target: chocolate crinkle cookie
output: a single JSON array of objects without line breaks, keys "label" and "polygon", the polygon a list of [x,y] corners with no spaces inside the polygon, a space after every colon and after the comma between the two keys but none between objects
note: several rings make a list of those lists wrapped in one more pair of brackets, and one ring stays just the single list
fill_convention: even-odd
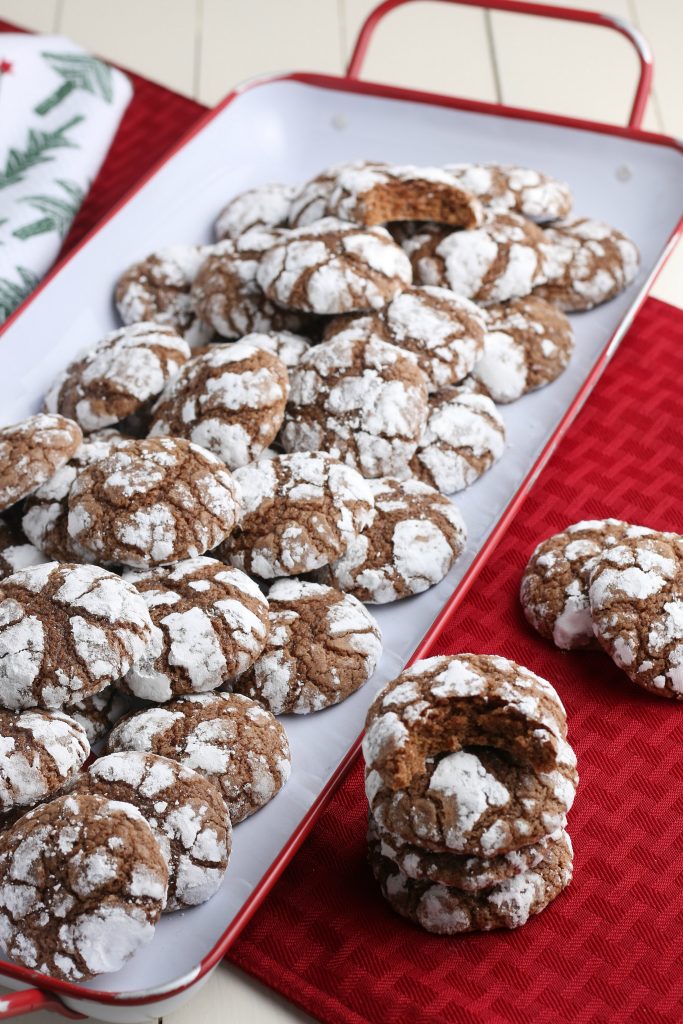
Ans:
[{"label": "chocolate crinkle cookie", "polygon": [[144,568],[202,555],[225,539],[234,527],[240,515],[240,489],[222,461],[206,450],[182,438],[161,438],[133,442],[84,468],[73,483],[68,498],[68,535],[96,560]]},{"label": "chocolate crinkle cookie", "polygon": [[215,235],[218,240],[229,238],[238,238],[252,228],[278,228],[287,226],[289,218],[291,202],[297,191],[297,186],[272,183],[248,189],[232,198],[220,212],[215,223]]},{"label": "chocolate crinkle cookie", "polygon": [[171,328],[184,338],[190,346],[201,345],[211,338],[211,330],[199,321],[193,308],[190,293],[192,285],[208,248],[204,246],[178,244],[155,252],[129,267],[118,280],[115,291],[115,303],[121,319],[125,325],[137,324],[143,321],[151,321]]},{"label": "chocolate crinkle cookie", "polygon": [[295,713],[306,714],[337,704],[364,685],[374,672],[382,651],[381,634],[375,621],[359,600],[330,587],[294,579],[284,579],[274,583],[268,594],[270,609],[270,632],[264,651],[249,671],[235,680],[234,689],[260,702],[275,714]]},{"label": "chocolate crinkle cookie", "polygon": [[17,572],[0,583],[0,706],[11,709],[34,707],[57,708],[71,704],[101,690],[121,677],[146,650],[153,636],[153,625],[143,598],[133,587],[114,574],[96,566],[49,562]]},{"label": "chocolate crinkle cookie", "polygon": [[219,789],[203,775],[168,758],[152,753],[126,751],[108,754],[94,761],[86,772],[80,774],[70,793],[76,796],[94,795],[110,801],[121,801],[137,808],[152,829],[168,868],[168,891],[165,911],[170,912],[206,902],[216,893],[224,877],[230,855],[232,834],[230,819]]},{"label": "chocolate crinkle cookie", "polygon": [[47,560],[43,552],[28,540],[19,526],[0,518],[0,581],[17,571],[43,562]]},{"label": "chocolate crinkle cookie", "polygon": [[74,455],[82,441],[82,431],[76,422],[61,415],[41,413],[14,424],[0,428],[0,511],[4,510],[34,492]]},{"label": "chocolate crinkle cookie", "polygon": [[558,308],[534,295],[486,308],[487,326],[482,355],[472,372],[474,377],[481,383],[494,402],[510,402],[555,380],[566,368],[574,350],[574,334],[569,320]]},{"label": "chocolate crinkle cookie", "polygon": [[265,295],[281,307],[321,315],[337,314],[381,308],[413,279],[409,260],[385,228],[377,227],[364,228],[334,217],[327,217],[310,225],[281,233],[262,257],[258,265],[257,280]]},{"label": "chocolate crinkle cookie", "polygon": [[572,208],[572,196],[568,185],[542,172],[530,168],[492,163],[474,164],[446,164],[447,171],[469,192],[480,200],[484,207],[495,213],[515,212],[540,223],[548,223],[567,216]]},{"label": "chocolate crinkle cookie", "polygon": [[326,216],[368,226],[407,220],[434,221],[459,227],[472,228],[481,222],[482,205],[463,185],[459,176],[442,167],[401,165],[364,160],[337,165],[324,171],[303,186],[291,201],[290,223],[295,226],[308,225]]},{"label": "chocolate crinkle cookie", "polygon": [[210,693],[182,697],[163,706],[140,711],[120,721],[109,736],[108,747],[109,752],[138,750],[160,754],[199,772],[219,786],[234,825],[259,809],[273,798],[290,777],[291,757],[285,730],[271,712],[242,694]]},{"label": "chocolate crinkle cookie", "polygon": [[311,342],[308,338],[290,331],[271,331],[269,332],[253,332],[244,336],[240,341],[241,344],[253,346],[270,352],[279,358],[284,365],[289,369],[299,364],[304,355],[308,352],[311,346]]},{"label": "chocolate crinkle cookie", "polygon": [[141,658],[137,660],[120,684],[136,696],[151,701],[162,702],[183,694],[216,689],[247,670],[262,652],[269,632],[268,603],[257,586],[246,574],[213,558],[199,557],[178,562],[171,566],[144,571],[127,571],[123,577],[135,586],[146,603],[155,628],[153,639]]},{"label": "chocolate crinkle cookie", "polygon": [[415,453],[410,462],[410,469],[416,478],[432,486],[444,494],[450,494],[468,488],[503,455],[506,443],[506,431],[504,422],[492,399],[468,387],[455,386],[443,389],[429,396],[428,417]]},{"label": "chocolate crinkle cookie", "polygon": [[357,471],[322,452],[300,452],[261,460],[236,470],[235,477],[242,496],[243,512],[239,523],[227,541],[217,549],[217,556],[239,568],[265,579],[306,573],[325,565],[342,555],[353,538],[368,527],[374,516],[374,501],[368,483]]},{"label": "chocolate crinkle cookie", "polygon": [[108,800],[96,795],[66,795],[31,810],[1,836],[0,845],[0,942],[6,953],[23,966],[68,981],[83,981],[103,973],[117,971],[143,945],[150,942],[166,901],[168,870],[154,833],[139,811],[129,803]]},{"label": "chocolate crinkle cookie", "polygon": [[351,330],[313,347],[290,374],[290,393],[281,434],[282,446],[288,451],[324,451],[359,470],[365,477],[409,476],[408,463],[415,452],[427,417],[427,380],[414,355],[373,335],[366,339]]},{"label": "chocolate crinkle cookie", "polygon": [[344,554],[320,571],[320,579],[333,585],[365,602],[381,604],[401,599],[424,591],[442,580],[463,550],[467,534],[465,523],[455,504],[426,484],[415,480],[400,481],[389,478],[368,481],[374,500],[376,513],[372,524],[350,541]]},{"label": "chocolate crinkle cookie", "polygon": [[19,712],[0,711],[0,810],[4,813],[14,809],[31,807],[56,795],[77,773],[89,755],[90,747],[85,731],[74,719],[61,712],[32,708]]},{"label": "chocolate crinkle cookie", "polygon": [[264,348],[239,342],[235,344],[211,346],[208,351],[190,360],[167,385],[154,407],[149,437],[169,436],[184,437],[214,453],[232,470],[256,459],[275,438],[282,423],[288,392],[288,375],[286,366],[278,357]]},{"label": "chocolate crinkle cookie", "polygon": [[46,412],[57,412],[76,420],[85,433],[115,424],[134,413],[162,391],[166,383],[190,356],[189,346],[172,328],[149,322],[135,324],[110,333],[95,347],[71,363],[55,381],[45,399]]}]

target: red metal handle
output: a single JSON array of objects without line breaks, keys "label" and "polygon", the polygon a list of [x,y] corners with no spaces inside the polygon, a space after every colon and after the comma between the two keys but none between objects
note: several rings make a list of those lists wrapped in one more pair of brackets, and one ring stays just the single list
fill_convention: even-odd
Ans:
[{"label": "red metal handle", "polygon": [[30,988],[0,996],[0,1021],[39,1011],[50,1011],[74,1020],[85,1020],[85,1016],[69,1009],[55,996],[38,988]]},{"label": "red metal handle", "polygon": [[[641,125],[652,84],[653,68],[652,56],[647,42],[643,35],[627,22],[617,17],[585,10],[533,3],[525,0],[438,0],[444,2],[499,11],[592,24],[612,29],[628,39],[636,50],[640,64],[640,74],[628,122],[630,127],[638,129]],[[366,19],[360,31],[346,71],[347,78],[359,79],[364,59],[372,36],[379,22],[391,11],[414,0],[384,0]]]}]

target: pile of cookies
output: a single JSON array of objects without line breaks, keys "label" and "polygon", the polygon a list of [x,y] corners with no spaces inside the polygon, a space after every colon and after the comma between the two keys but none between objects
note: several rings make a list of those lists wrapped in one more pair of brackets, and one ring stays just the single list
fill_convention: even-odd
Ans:
[{"label": "pile of cookies", "polygon": [[379,693],[368,713],[363,749],[366,764],[365,785],[369,808],[369,862],[386,900],[395,911],[432,933],[445,934],[519,927],[545,908],[572,880],[573,850],[565,827],[578,782],[575,753],[567,741],[566,714],[554,687],[530,671],[500,656],[461,654],[417,661]]},{"label": "pile of cookies", "polygon": [[657,696],[683,701],[683,539],[679,534],[661,532],[615,519],[578,522],[539,544],[527,564],[521,581],[520,598],[527,621],[542,635],[564,650],[603,648],[632,681]]}]

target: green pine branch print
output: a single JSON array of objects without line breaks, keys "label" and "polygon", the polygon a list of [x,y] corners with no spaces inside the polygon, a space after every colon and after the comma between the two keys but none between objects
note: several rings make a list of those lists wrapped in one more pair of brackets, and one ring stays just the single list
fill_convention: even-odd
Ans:
[{"label": "green pine branch print", "polygon": [[10,186],[22,181],[27,171],[38,164],[54,160],[54,156],[50,154],[51,150],[62,148],[78,148],[78,144],[68,139],[65,134],[84,119],[83,115],[78,115],[53,131],[45,132],[29,129],[26,147],[22,150],[10,149],[3,171],[0,171],[0,189]]},{"label": "green pine branch print", "polygon": [[25,203],[44,215],[40,219],[15,229],[11,234],[22,240],[47,232],[56,231],[64,238],[84,198],[84,192],[75,182],[57,178],[56,183],[66,194],[66,198],[43,195],[30,196],[22,197],[19,202]]},{"label": "green pine branch print", "polygon": [[60,53],[43,52],[42,55],[50,66],[63,80],[62,84],[48,97],[34,108],[34,112],[43,116],[59,104],[72,92],[80,89],[100,97],[107,103],[111,103],[113,99],[112,71],[109,66],[86,54]]},{"label": "green pine branch print", "polygon": [[38,279],[29,269],[19,266],[16,269],[20,279],[20,284],[5,278],[0,278],[0,322],[4,321],[24,300],[38,284]]}]

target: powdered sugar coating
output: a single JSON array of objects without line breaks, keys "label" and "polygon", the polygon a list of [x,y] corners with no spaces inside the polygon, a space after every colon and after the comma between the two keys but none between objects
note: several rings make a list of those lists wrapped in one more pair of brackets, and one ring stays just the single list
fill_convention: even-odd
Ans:
[{"label": "powdered sugar coating", "polygon": [[318,314],[336,314],[381,308],[404,286],[411,283],[412,273],[409,260],[383,227],[362,228],[331,216],[312,224],[283,233],[263,255],[258,266],[257,281],[268,298],[285,308]]},{"label": "powdered sugar coating", "polygon": [[328,587],[295,579],[283,579],[275,582],[269,591],[270,617],[270,632],[265,649],[250,671],[238,678],[234,688],[268,707],[275,714],[293,713],[307,714],[340,702],[364,685],[374,672],[382,651],[381,633],[373,618],[356,598]]},{"label": "powdered sugar coating", "polygon": [[82,431],[75,422],[60,415],[50,415],[41,413],[11,425],[0,428],[0,512],[32,493],[55,473],[74,455],[82,440]]},{"label": "powdered sugar coating", "polygon": [[373,517],[373,496],[367,482],[357,471],[322,452],[303,452],[260,460],[236,471],[235,477],[242,494],[243,512],[239,525],[217,552],[221,558],[238,567],[266,579],[309,572],[326,564],[343,553],[356,535],[368,527]]},{"label": "powdered sugar coating", "polygon": [[410,469],[417,478],[431,485],[445,495],[462,490],[471,485],[501,457],[505,449],[506,439],[505,424],[493,401],[485,395],[474,393],[465,393],[457,387],[443,389],[430,396],[428,418],[415,453],[410,463]]},{"label": "powdered sugar coating", "polygon": [[59,412],[73,418],[85,432],[91,432],[118,422],[137,411],[151,398],[159,394],[167,382],[190,356],[189,345],[171,328],[148,321],[122,328],[109,334],[91,350],[75,360],[56,379],[45,398],[45,407],[48,412]]},{"label": "powdered sugar coating", "polygon": [[69,715],[85,732],[91,746],[108,734],[114,724],[126,713],[130,710],[130,702],[127,697],[112,685],[96,693],[70,704],[68,710]]},{"label": "powdered sugar coating", "polygon": [[309,339],[300,334],[284,331],[258,332],[253,332],[244,336],[241,340],[241,344],[254,346],[268,351],[279,358],[289,370],[298,364],[311,347]]},{"label": "powdered sugar coating", "polygon": [[19,527],[4,520],[0,519],[0,580],[1,580],[21,569],[41,563],[47,560],[43,553],[33,544],[29,542],[23,532]]},{"label": "powdered sugar coating", "polygon": [[240,193],[228,202],[218,215],[214,226],[215,236],[219,241],[228,238],[237,238],[254,227],[271,228],[284,227],[288,221],[291,202],[297,191],[296,186],[271,183],[252,188]]},{"label": "powdered sugar coating", "polygon": [[202,555],[222,541],[234,527],[240,511],[239,487],[222,462],[215,455],[182,438],[162,438],[132,442],[82,470],[73,484],[69,494],[68,530],[70,537],[85,548],[97,560],[144,568]]},{"label": "powdered sugar coating", "polygon": [[57,794],[78,771],[90,753],[90,746],[84,730],[74,719],[58,711],[47,711],[34,708],[17,713],[0,711],[0,808],[4,813],[18,807],[27,808]]},{"label": "powdered sugar coating", "polygon": [[178,562],[169,567],[140,572],[126,571],[124,578],[135,586],[146,602],[155,630],[153,641],[125,676],[124,686],[138,697],[161,703],[181,694],[213,690],[246,671],[261,654],[269,632],[268,603],[255,583],[243,573],[213,558],[199,557]]},{"label": "powdered sugar coating", "polygon": [[572,196],[568,185],[534,169],[511,165],[487,163],[483,164],[446,164],[447,169],[464,188],[478,198],[487,209],[499,214],[512,211],[542,223],[556,220],[567,216],[572,207]]}]

